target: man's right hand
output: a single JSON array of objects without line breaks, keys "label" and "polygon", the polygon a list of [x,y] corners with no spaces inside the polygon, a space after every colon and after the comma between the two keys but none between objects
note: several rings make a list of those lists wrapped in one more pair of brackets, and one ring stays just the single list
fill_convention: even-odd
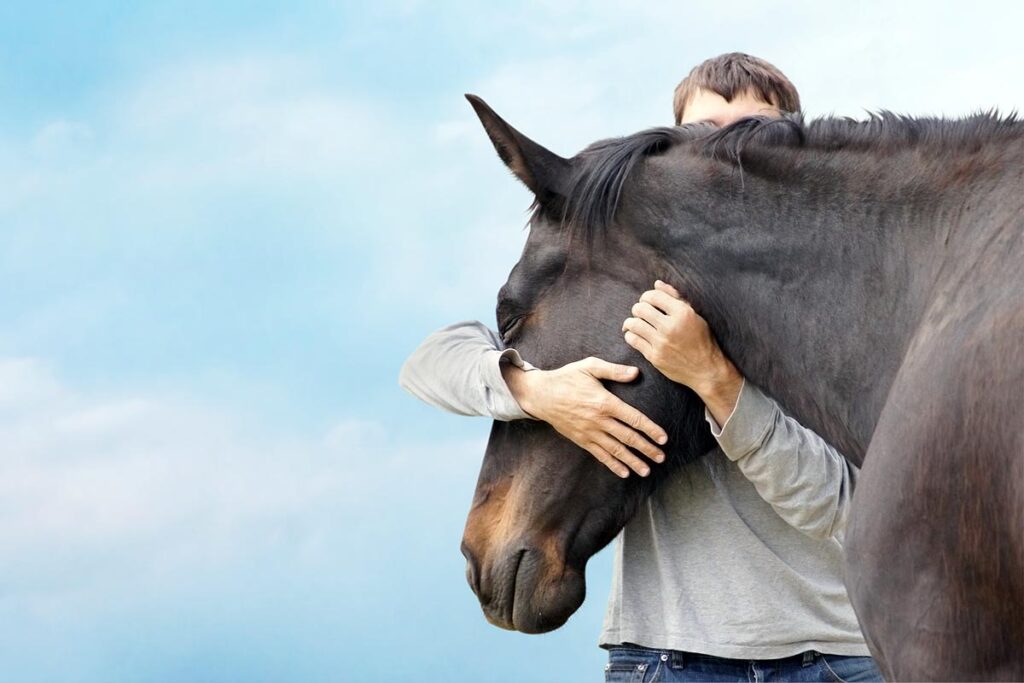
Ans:
[{"label": "man's right hand", "polygon": [[624,382],[634,381],[638,373],[637,367],[614,364],[591,356],[554,370],[524,370],[512,364],[503,364],[502,373],[515,399],[526,413],[549,424],[558,432],[591,454],[620,477],[628,477],[630,469],[645,477],[651,470],[645,462],[630,451],[630,446],[659,464],[665,460],[664,454],[652,441],[663,445],[667,440],[667,433],[646,416],[611,393],[600,383],[602,379]]}]

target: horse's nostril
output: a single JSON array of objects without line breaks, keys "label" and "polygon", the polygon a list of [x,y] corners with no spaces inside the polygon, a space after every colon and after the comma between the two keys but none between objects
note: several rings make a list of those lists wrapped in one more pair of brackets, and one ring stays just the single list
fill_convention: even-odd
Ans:
[{"label": "horse's nostril", "polygon": [[469,548],[464,540],[461,544],[460,549],[467,562],[466,575],[467,581],[475,594],[480,595],[480,569],[479,562],[476,557]]}]

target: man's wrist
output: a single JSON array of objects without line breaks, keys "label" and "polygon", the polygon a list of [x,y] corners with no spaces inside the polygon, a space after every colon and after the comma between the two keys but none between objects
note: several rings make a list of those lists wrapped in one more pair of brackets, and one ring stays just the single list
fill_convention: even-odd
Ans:
[{"label": "man's wrist", "polygon": [[503,377],[512,395],[522,410],[531,416],[536,417],[531,397],[533,393],[531,379],[531,375],[539,376],[539,370],[527,371],[511,363],[503,363],[501,369]]},{"label": "man's wrist", "polygon": [[728,359],[723,357],[713,373],[709,375],[708,379],[697,386],[692,387],[705,404],[711,414],[719,425],[723,426],[735,409],[743,383],[743,376]]}]

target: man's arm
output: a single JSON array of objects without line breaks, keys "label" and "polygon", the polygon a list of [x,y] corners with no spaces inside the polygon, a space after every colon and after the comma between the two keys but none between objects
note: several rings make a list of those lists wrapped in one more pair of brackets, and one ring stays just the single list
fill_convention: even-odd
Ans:
[{"label": "man's arm", "polygon": [[709,411],[705,414],[715,437],[726,456],[736,464],[762,497],[791,526],[814,538],[823,539],[834,537],[841,541],[844,532],[858,470],[817,434],[783,413],[779,405],[747,380],[742,387],[734,410],[721,427]]},{"label": "man's arm", "polygon": [[644,293],[623,326],[626,341],[640,352],[668,378],[691,387],[705,401],[707,418],[724,453],[735,462],[761,495],[786,522],[814,538],[842,537],[857,470],[819,436],[784,414],[776,403],[744,379],[722,352],[706,323],[671,286],[658,281],[654,289]]},{"label": "man's arm", "polygon": [[484,415],[503,421],[533,417],[547,422],[561,434],[591,454],[619,476],[628,477],[629,468],[643,476],[649,474],[649,466],[632,452],[631,447],[656,462],[664,461],[664,454],[652,441],[663,444],[667,438],[665,432],[644,415],[615,396],[604,387],[600,380],[629,382],[637,377],[638,368],[610,363],[596,358],[587,358],[550,371],[535,369],[513,349],[502,349],[500,336],[479,322],[468,321],[447,326],[428,336],[403,364],[399,379],[400,385],[416,397],[438,408],[463,415]]},{"label": "man's arm", "polygon": [[403,364],[399,376],[399,383],[405,390],[426,403],[446,411],[458,414],[488,416],[501,421],[530,418],[513,396],[502,374],[503,365],[512,365],[525,370],[533,370],[533,366],[525,362],[515,349],[502,349],[499,335],[478,321],[465,321],[443,327],[427,337]]}]

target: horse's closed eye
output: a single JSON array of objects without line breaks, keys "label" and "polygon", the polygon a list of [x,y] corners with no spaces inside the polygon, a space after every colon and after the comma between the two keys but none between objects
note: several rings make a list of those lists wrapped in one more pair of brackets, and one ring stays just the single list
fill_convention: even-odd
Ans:
[{"label": "horse's closed eye", "polygon": [[507,343],[520,328],[523,321],[524,321],[528,314],[524,313],[513,316],[508,319],[501,325],[500,332],[503,341]]}]

